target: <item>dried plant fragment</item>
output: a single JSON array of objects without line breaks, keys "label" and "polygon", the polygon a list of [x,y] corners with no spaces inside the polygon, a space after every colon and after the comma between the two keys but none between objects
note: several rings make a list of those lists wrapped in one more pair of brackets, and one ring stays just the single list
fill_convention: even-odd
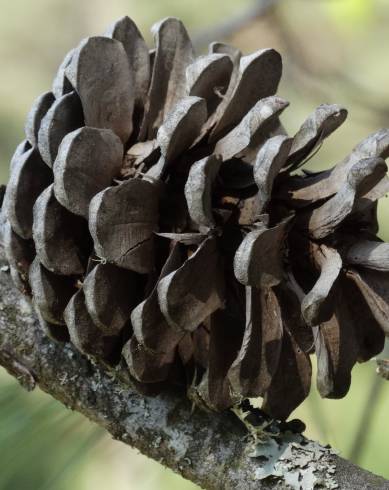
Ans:
[{"label": "dried plant fragment", "polygon": [[139,285],[137,274],[110,264],[98,264],[87,276],[83,284],[86,307],[96,326],[106,335],[118,335],[129,320],[131,312],[138,300],[140,291],[138,291]]},{"label": "dried plant fragment", "polygon": [[38,147],[38,134],[41,124],[41,122],[47,112],[55,100],[54,96],[52,92],[46,92],[37,98],[33,104],[27,118],[25,126],[25,133],[26,137],[30,144],[34,147]]},{"label": "dried plant fragment", "polygon": [[151,141],[140,142],[136,143],[128,149],[125,155],[125,160],[121,172],[122,176],[126,177],[130,177],[135,176],[139,173],[138,168],[140,168],[147,163],[148,159],[153,158],[153,155],[158,153],[158,145],[156,140],[149,140]]},{"label": "dried plant fragment", "polygon": [[58,152],[59,146],[64,137],[69,133],[83,126],[84,121],[81,103],[78,95],[74,92],[70,92],[57,99],[52,105],[42,120],[38,136],[38,146],[41,155],[46,164],[52,167]]},{"label": "dried plant fragment", "polygon": [[81,100],[86,126],[103,129],[111,129],[125,144],[133,130],[132,118],[134,102],[134,84],[133,75],[130,69],[126,52],[122,44],[116,40],[100,36],[84,39],[75,51],[69,64],[66,68],[65,73],[72,85],[76,90]]},{"label": "dried plant fragment", "polygon": [[214,42],[209,45],[209,54],[223,54],[228,55],[232,63],[232,71],[227,89],[222,98],[221,103],[219,103],[216,109],[210,116],[202,131],[200,139],[211,130],[212,130],[220,119],[221,118],[236,87],[240,78],[240,61],[242,57],[242,54],[240,50],[228,44],[219,42]]},{"label": "dried plant fragment", "polygon": [[154,238],[153,233],[157,230],[158,210],[158,188],[148,181],[137,179],[132,179],[114,187],[109,187],[95,196],[91,203],[89,213],[89,228],[95,244],[96,253],[101,257],[118,266],[141,273],[148,273],[154,269]]},{"label": "dried plant fragment", "polygon": [[217,176],[222,161],[216,156],[211,156],[194,163],[191,167],[185,186],[185,197],[187,202],[189,214],[191,218],[197,225],[211,228],[215,226],[212,208],[212,186]]},{"label": "dried plant fragment", "polygon": [[376,371],[379,376],[386,380],[389,380],[389,360],[385,359],[378,359],[376,360],[377,364],[377,369]]},{"label": "dried plant fragment", "polygon": [[35,201],[40,194],[52,181],[52,172],[41,159],[37,150],[33,148],[22,154],[13,167],[4,198],[3,207],[5,214],[9,221],[14,231],[21,237],[28,240],[32,237],[33,207]]},{"label": "dried plant fragment", "polygon": [[88,218],[89,204],[94,196],[112,183],[114,177],[118,175],[122,164],[123,148],[119,138],[110,130],[84,127],[70,133],[62,140],[54,166],[54,190],[56,198],[68,210],[73,213]]},{"label": "dried plant fragment", "polygon": [[228,88],[233,68],[233,64],[231,58],[226,55],[214,53],[197,58],[186,70],[186,82],[188,95],[200,97],[206,100],[207,108],[207,113],[209,117],[215,110],[222,100],[224,95]]},{"label": "dried plant fragment", "polygon": [[235,65],[237,63],[239,64],[240,59],[242,55],[241,51],[237,48],[229,44],[221,42],[212,42],[209,46],[209,51],[208,49],[209,54],[224,54],[228,55]]},{"label": "dried plant fragment", "polygon": [[156,235],[162,238],[166,238],[171,240],[174,242],[180,243],[186,245],[199,245],[205,240],[205,235],[201,233],[197,232],[191,233],[156,233]]}]

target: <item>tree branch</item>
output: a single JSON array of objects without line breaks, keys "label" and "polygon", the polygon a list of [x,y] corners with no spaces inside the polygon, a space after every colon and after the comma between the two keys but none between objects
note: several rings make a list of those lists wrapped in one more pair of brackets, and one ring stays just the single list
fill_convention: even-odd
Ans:
[{"label": "tree branch", "polygon": [[192,42],[197,49],[201,49],[208,45],[212,41],[217,40],[221,41],[227,39],[238,32],[257,19],[267,14],[272,7],[274,7],[280,0],[255,0],[247,9],[240,12],[231,18],[228,18],[215,25],[209,27],[199,31],[192,38]]},{"label": "tree branch", "polygon": [[[0,363],[28,389],[33,389],[36,385],[70,408],[80,412],[107,430],[117,439],[140,450],[144,454],[158,461],[184,477],[207,489],[243,489],[288,488],[285,482],[293,479],[287,462],[279,461],[280,467],[285,466],[284,477],[257,480],[265,462],[263,458],[254,458],[247,456],[250,445],[245,437],[245,429],[238,419],[230,413],[212,414],[197,410],[192,414],[190,403],[181,395],[172,393],[160,395],[153,398],[140,395],[120,381],[124,374],[124,370],[109,372],[101,366],[94,365],[82,356],[70,345],[55,344],[43,334],[29,304],[13,287],[8,273],[3,266],[0,273]],[[389,489],[389,482],[364,470],[337,456],[315,443],[308,443],[320,456],[320,460],[307,460],[307,445],[293,445],[295,461],[304,458],[310,473],[327,488],[355,489],[362,488]],[[0,256],[0,266],[6,264]]]}]

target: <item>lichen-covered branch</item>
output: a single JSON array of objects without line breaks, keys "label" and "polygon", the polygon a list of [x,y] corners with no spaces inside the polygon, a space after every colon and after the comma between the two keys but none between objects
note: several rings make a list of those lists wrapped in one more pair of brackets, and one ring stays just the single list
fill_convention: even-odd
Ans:
[{"label": "lichen-covered branch", "polygon": [[[197,410],[192,413],[190,404],[186,398],[176,393],[167,393],[154,397],[143,397],[124,384],[119,371],[110,373],[101,366],[94,365],[68,344],[62,345],[54,343],[43,334],[30,305],[13,287],[5,265],[0,273],[0,363],[28,389],[33,389],[36,385],[73,410],[77,410],[110,432],[114,438],[139,449],[143,453],[206,489],[239,489],[288,488],[287,483],[294,488],[300,488],[302,476],[306,489],[311,484],[321,484],[323,488],[359,489],[389,489],[389,482],[355,466],[315,443],[291,444],[285,441],[284,459],[275,464],[276,472],[281,476],[261,479],[270,466],[274,466],[271,455],[275,445],[269,444],[257,447],[258,458],[248,456],[253,449],[245,436],[245,428],[232,413],[212,414]],[[299,461],[306,467],[303,471],[299,469]]]}]

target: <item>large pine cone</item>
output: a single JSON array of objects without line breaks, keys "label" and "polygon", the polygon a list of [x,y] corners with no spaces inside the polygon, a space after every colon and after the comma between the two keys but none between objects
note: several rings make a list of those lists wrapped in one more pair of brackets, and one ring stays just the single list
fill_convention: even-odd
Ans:
[{"label": "large pine cone", "polygon": [[384,333],[389,333],[389,246],[377,239],[377,199],[389,190],[385,159],[389,153],[389,129],[372,134],[332,169],[317,173],[295,172],[327,137],[346,120],[347,111],[336,105],[321,105],[310,115],[293,137],[288,137],[278,117],[289,103],[275,95],[282,72],[281,55],[269,48],[245,56],[227,44],[213,43],[207,55],[196,57],[184,25],[174,17],[163,20],[153,28],[156,48],[149,51],[135,24],[127,16],[114,24],[105,36],[88,38],[66,56],[49,91],[36,100],[26,122],[26,139],[18,147],[11,163],[11,175],[3,204],[3,242],[15,282],[24,292],[31,294],[45,332],[59,340],[69,340],[83,353],[113,366],[125,359],[132,379],[142,389],[149,385],[159,389],[168,384],[185,384],[192,401],[215,410],[227,409],[246,397],[264,397],[263,409],[274,417],[283,419],[308,396],[311,379],[310,353],[316,352],[318,366],[317,385],[322,396],[337,398],[348,392],[353,364],[370,359],[383,349]]}]

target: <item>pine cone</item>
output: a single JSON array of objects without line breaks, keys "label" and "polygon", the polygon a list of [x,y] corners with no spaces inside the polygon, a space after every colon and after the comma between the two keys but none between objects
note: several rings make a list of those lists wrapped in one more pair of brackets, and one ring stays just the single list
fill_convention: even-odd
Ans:
[{"label": "pine cone", "polygon": [[281,56],[270,48],[243,57],[238,50],[221,43],[212,44],[207,55],[196,57],[182,22],[170,17],[153,26],[156,48],[149,51],[135,24],[126,16],[114,24],[104,36],[88,38],[66,56],[54,80],[52,91],[37,98],[26,121],[26,137],[14,154],[3,207],[3,243],[16,285],[32,297],[44,330],[57,340],[70,341],[83,353],[114,367],[125,359],[133,382],[141,389],[161,390],[166,385],[186,384],[189,398],[210,410],[225,410],[247,397],[264,397],[263,410],[273,417],[284,419],[308,396],[311,380],[310,354],[316,353],[318,365],[317,383],[321,396],[336,398],[348,393],[354,363],[370,359],[383,349],[384,334],[389,332],[389,246],[377,239],[377,200],[389,190],[385,159],[389,153],[389,129],[376,132],[355,147],[347,157],[331,169],[316,173],[297,171],[325,139],[345,121],[348,111],[336,105],[319,106],[290,138],[278,118],[289,103],[275,95],[282,72]]}]

